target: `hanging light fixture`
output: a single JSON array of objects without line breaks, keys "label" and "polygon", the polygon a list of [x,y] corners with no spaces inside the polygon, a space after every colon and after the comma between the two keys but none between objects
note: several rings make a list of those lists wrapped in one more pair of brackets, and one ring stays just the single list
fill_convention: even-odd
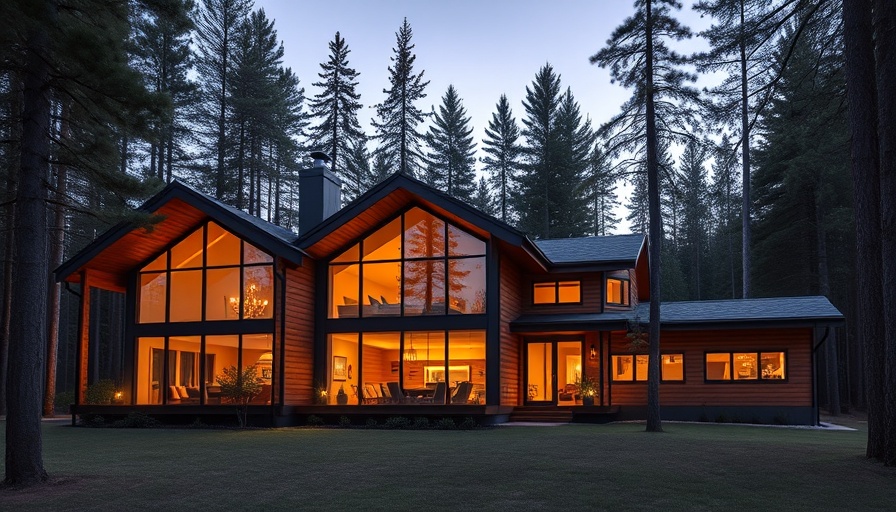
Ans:
[{"label": "hanging light fixture", "polygon": [[413,346],[413,339],[411,338],[410,344],[410,348],[405,350],[404,356],[404,360],[408,362],[412,362],[417,360],[417,353]]}]

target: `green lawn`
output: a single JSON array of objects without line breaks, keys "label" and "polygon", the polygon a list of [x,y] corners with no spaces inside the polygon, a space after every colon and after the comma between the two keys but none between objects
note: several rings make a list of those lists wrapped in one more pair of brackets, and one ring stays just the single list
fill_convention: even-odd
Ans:
[{"label": "green lawn", "polygon": [[554,427],[502,427],[472,431],[408,431],[317,429],[229,430],[155,429],[144,430],[75,428],[59,423],[44,424],[44,461],[54,483],[31,490],[0,490],[0,510],[77,510],[303,510],[363,511],[374,510],[655,510],[893,510],[896,505],[896,471],[863,458],[865,433],[717,425],[665,424],[665,434],[647,434],[639,424],[573,425]]}]

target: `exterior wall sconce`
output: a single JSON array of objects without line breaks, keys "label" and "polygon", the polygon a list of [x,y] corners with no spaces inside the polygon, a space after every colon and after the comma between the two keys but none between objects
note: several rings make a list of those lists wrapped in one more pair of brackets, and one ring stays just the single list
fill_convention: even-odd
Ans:
[{"label": "exterior wall sconce", "polygon": [[592,344],[590,346],[590,359],[596,359],[597,355],[597,351],[595,346],[596,345]]}]

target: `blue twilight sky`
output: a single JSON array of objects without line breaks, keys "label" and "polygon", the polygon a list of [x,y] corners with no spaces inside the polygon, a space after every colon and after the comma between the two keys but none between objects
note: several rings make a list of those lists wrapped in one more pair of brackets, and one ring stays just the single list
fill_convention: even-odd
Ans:
[{"label": "blue twilight sky", "polygon": [[[268,17],[275,20],[275,27],[285,47],[284,64],[294,70],[309,98],[319,91],[310,84],[319,80],[320,64],[329,58],[328,44],[338,30],[350,49],[349,62],[359,73],[359,90],[364,108],[359,116],[362,127],[371,136],[374,132],[369,123],[375,112],[372,106],[384,99],[383,89],[388,86],[388,69],[396,41],[396,33],[406,16],[412,28],[416,58],[415,71],[425,70],[424,77],[430,81],[425,98],[417,104],[424,112],[439,106],[448,86],[453,83],[470,117],[478,149],[500,94],[506,94],[519,125],[524,113],[522,101],[538,70],[549,62],[560,77],[562,88],[570,87],[582,110],[596,128],[615,114],[631,92],[611,83],[608,71],[590,63],[589,58],[603,46],[613,30],[634,10],[630,0],[477,0],[430,1],[390,0],[334,0],[320,1],[256,0],[255,7],[264,9]],[[697,31],[707,24],[685,7],[678,17]],[[697,41],[681,49],[696,49]]]}]

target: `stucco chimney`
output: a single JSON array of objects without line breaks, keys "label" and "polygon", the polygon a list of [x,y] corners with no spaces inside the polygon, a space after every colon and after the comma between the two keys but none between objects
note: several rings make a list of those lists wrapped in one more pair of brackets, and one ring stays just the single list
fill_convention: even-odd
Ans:
[{"label": "stucco chimney", "polygon": [[310,156],[313,160],[312,167],[299,171],[299,234],[305,234],[341,208],[341,181],[329,168],[330,157],[322,152],[313,152]]}]

